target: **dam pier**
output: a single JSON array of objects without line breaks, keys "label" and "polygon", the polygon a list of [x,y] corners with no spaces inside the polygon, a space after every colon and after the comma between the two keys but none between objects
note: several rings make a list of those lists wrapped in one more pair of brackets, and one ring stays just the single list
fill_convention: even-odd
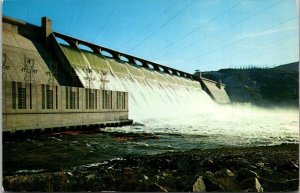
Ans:
[{"label": "dam pier", "polygon": [[224,84],[204,78],[199,75],[188,73],[140,58],[87,42],[52,30],[52,20],[44,16],[41,20],[41,26],[37,26],[15,19],[3,16],[3,51],[2,84],[3,132],[4,136],[31,134],[37,134],[45,132],[62,131],[70,129],[77,129],[81,130],[107,127],[122,126],[132,124],[133,120],[144,113],[154,114],[154,108],[162,104],[166,105],[164,109],[173,109],[187,111],[192,108],[201,108],[186,105],[190,99],[209,96],[217,103],[230,103],[229,97],[226,93]]}]

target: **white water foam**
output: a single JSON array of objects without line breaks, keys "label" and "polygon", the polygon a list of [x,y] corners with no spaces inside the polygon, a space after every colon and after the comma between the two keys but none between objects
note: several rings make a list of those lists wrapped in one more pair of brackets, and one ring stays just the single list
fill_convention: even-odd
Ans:
[{"label": "white water foam", "polygon": [[[213,102],[209,96],[205,92],[192,90],[192,91],[182,89],[174,90],[170,87],[165,89],[161,87],[151,90],[143,85],[135,86],[140,83],[137,82],[133,84],[128,84],[129,90],[138,90],[144,93],[147,98],[150,102],[146,103],[143,98],[138,98],[134,95],[141,95],[137,92],[131,97],[136,97],[137,103],[143,105],[135,106],[131,106],[133,111],[131,115],[134,120],[146,124],[138,132],[160,133],[173,134],[196,135],[216,136],[215,139],[221,144],[227,145],[262,144],[270,145],[289,142],[298,142],[299,138],[299,111],[295,109],[266,109],[260,108],[247,104],[225,105],[219,105]],[[125,128],[130,132],[136,132],[133,126]],[[124,132],[124,128],[117,128],[118,131]],[[169,100],[170,97],[174,100]]]},{"label": "white water foam", "polygon": [[[201,88],[200,83],[186,78],[175,77],[182,82],[185,82],[186,85],[180,84],[170,81],[170,76],[165,74],[163,75],[150,71],[147,73],[151,73],[158,78],[155,80],[148,80],[146,76],[142,77],[142,81],[141,81],[131,74],[128,68],[128,74],[124,75],[116,74],[111,68],[111,72],[107,76],[108,83],[105,89],[111,90],[126,91],[129,95],[129,118],[138,121],[151,118],[162,118],[183,116],[188,115],[192,115],[200,111],[203,111],[203,108],[214,103],[206,93]],[[101,88],[101,74],[92,70],[94,76],[96,80],[89,86],[86,80],[86,74],[78,68],[77,73],[82,82],[86,84],[85,87],[96,88]],[[169,80],[164,82],[159,81],[158,76],[168,76]],[[128,66],[124,64],[118,64],[124,66]]]},{"label": "white water foam", "polygon": [[[225,144],[249,144],[259,141],[264,141],[271,144],[291,141],[296,143],[299,139],[299,110],[277,109],[264,109],[245,104],[233,105],[217,105],[201,88],[200,83],[180,77],[175,77],[186,84],[180,84],[170,81],[170,75],[166,74],[162,75],[157,72],[148,71],[157,78],[156,80],[148,79],[145,73],[142,79],[131,74],[129,69],[128,64],[118,64],[126,66],[126,74],[121,75],[114,72],[112,68],[107,77],[109,81],[106,89],[125,91],[129,92],[129,117],[136,122],[140,122],[146,125],[141,127],[131,126],[116,128],[106,128],[105,131],[132,132],[161,133],[170,134],[221,136],[218,140]],[[100,81],[96,81],[91,88],[101,88]],[[95,77],[100,80],[101,75],[93,70]],[[158,76],[166,76],[167,81],[161,81]],[[80,72],[80,79],[84,82],[84,73]]]},{"label": "white water foam", "polygon": [[[283,143],[295,143],[299,142],[299,114],[298,110],[278,109],[264,109],[246,105],[232,105],[224,106],[214,105],[214,111],[211,110],[199,112],[194,115],[160,119],[146,119],[142,122],[145,126],[131,126],[115,128],[106,128],[106,132],[138,132],[156,134],[167,134],[192,135],[199,138],[207,136],[212,138],[207,139],[206,143],[228,145],[273,145]],[[192,137],[190,140],[194,140]]]}]

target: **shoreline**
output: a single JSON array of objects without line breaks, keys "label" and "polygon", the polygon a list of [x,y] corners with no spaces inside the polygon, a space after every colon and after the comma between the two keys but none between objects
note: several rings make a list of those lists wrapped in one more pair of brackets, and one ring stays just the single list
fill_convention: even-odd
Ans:
[{"label": "shoreline", "polygon": [[299,186],[299,144],[283,144],[272,146],[244,147],[224,147],[213,149],[190,150],[185,152],[176,152],[153,155],[130,156],[117,160],[111,160],[98,165],[75,167],[68,169],[62,169],[56,172],[44,172],[15,174],[10,176],[3,176],[3,186],[6,191],[116,191],[175,191],[179,192],[198,191],[237,191],[297,191]]}]

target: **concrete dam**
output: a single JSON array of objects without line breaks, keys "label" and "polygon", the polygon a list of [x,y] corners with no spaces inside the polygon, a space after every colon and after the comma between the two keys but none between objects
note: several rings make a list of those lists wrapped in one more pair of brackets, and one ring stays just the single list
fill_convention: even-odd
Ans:
[{"label": "concrete dam", "polygon": [[[8,17],[3,17],[3,59],[2,78],[3,110],[3,132],[11,133],[26,132],[40,132],[46,130],[59,130],[69,128],[78,128],[116,126],[131,124],[133,120],[141,120],[145,118],[175,116],[182,114],[186,115],[201,108],[204,103],[229,103],[230,101],[222,83],[203,78],[200,74],[191,74],[137,57],[113,50],[53,31],[51,19],[43,17],[41,26],[37,26]],[[82,50],[82,46],[89,48]]]}]

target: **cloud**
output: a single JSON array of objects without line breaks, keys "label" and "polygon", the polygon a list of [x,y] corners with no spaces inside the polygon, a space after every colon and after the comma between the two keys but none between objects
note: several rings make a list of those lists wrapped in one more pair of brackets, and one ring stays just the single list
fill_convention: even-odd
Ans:
[{"label": "cloud", "polygon": [[248,33],[244,34],[244,37],[242,35],[242,38],[256,38],[257,37],[269,35],[277,33],[290,31],[297,30],[298,30],[297,26],[290,26],[292,27],[277,29],[272,29],[265,31],[256,32]]},{"label": "cloud", "polygon": [[244,33],[239,36],[238,39],[243,39],[254,38],[258,37],[265,36],[277,33],[289,31],[295,30],[298,28],[295,26],[291,26],[291,27],[279,29],[271,29],[266,31],[252,32]]}]

